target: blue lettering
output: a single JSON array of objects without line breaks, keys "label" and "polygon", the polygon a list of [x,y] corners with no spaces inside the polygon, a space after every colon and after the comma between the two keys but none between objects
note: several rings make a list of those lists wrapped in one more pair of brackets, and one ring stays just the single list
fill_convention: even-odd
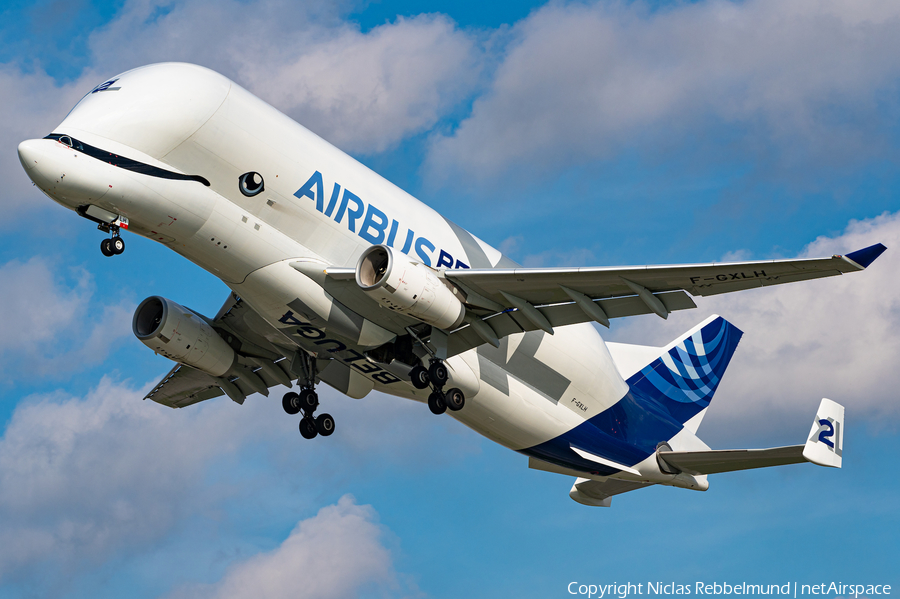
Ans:
[{"label": "blue lettering", "polygon": [[[356,221],[363,215],[364,205],[360,198],[345,188],[342,198],[341,204],[335,217],[335,222],[340,223],[346,210],[348,218],[348,227],[351,232],[356,232]],[[350,200],[355,204],[355,209],[347,209]]]},{"label": "blue lettering", "polygon": [[819,420],[820,430],[818,440],[822,442],[826,445],[834,449],[834,443],[828,439],[834,435],[834,426],[829,420],[825,419]]},{"label": "blue lettering", "polygon": [[388,236],[387,245],[393,247],[398,227],[398,221],[392,219],[391,228]]},{"label": "blue lettering", "polygon": [[[324,204],[324,183],[322,174],[317,169],[301,188],[293,194],[298,198],[307,197],[315,202],[316,210],[331,218],[334,212],[334,222],[341,223],[346,213],[348,229],[370,243],[375,244],[384,243],[394,248],[400,224],[397,220],[389,219],[386,213],[371,204],[367,204],[358,196],[346,189],[342,189],[336,181],[326,208]],[[431,266],[433,253],[437,249],[433,242],[424,237],[417,237],[412,229],[407,229],[402,249],[403,254],[411,255],[413,249],[423,264]],[[471,268],[466,263],[454,259],[452,255],[444,250],[440,250],[437,262],[437,268]],[[291,312],[283,317],[282,322],[292,324],[298,322]],[[357,234],[357,222],[362,218],[362,224]]]},{"label": "blue lettering", "polygon": [[457,258],[455,268],[460,269],[458,268],[468,269],[471,267],[458,259]]},{"label": "blue lettering", "polygon": [[416,252],[426,266],[431,266],[431,259],[429,255],[422,250],[426,247],[431,251],[435,250],[434,244],[424,237],[421,237],[416,240],[415,245]]},{"label": "blue lettering", "polygon": [[330,217],[333,212],[336,205],[339,194],[340,194],[341,188],[336,182],[327,208],[324,213],[326,216]]},{"label": "blue lettering", "polygon": [[[321,173],[316,170],[309,180],[293,195],[299,199],[305,196],[316,202],[316,209],[321,213],[323,209],[323,181]],[[316,190],[314,194],[312,187],[315,186]]]},{"label": "blue lettering", "polygon": [[401,251],[405,254],[409,254],[414,236],[413,230],[409,229],[407,233],[406,239],[402,250]]},{"label": "blue lettering", "polygon": [[443,249],[440,252],[438,260],[435,268],[441,268],[442,266],[453,267],[453,257]]},{"label": "blue lettering", "polygon": [[[378,244],[383,242],[385,238],[385,231],[388,221],[387,216],[373,205],[369,204],[359,235],[359,236],[373,244]],[[376,217],[380,222],[375,222]]]}]

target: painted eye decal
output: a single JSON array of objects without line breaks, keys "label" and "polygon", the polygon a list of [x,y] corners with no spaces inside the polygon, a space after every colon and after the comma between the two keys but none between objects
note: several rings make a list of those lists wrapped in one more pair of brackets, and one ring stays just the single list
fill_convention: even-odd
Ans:
[{"label": "painted eye decal", "polygon": [[262,176],[257,172],[252,171],[243,174],[239,178],[239,188],[243,196],[252,197],[264,191],[264,181]]}]

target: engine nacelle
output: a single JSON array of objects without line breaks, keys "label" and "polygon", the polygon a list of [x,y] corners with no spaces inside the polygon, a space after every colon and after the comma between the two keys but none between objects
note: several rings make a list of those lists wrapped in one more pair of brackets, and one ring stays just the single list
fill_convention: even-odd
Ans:
[{"label": "engine nacelle", "polygon": [[465,315],[465,307],[459,295],[459,290],[445,284],[430,267],[414,261],[407,255],[384,245],[374,245],[367,249],[360,258],[356,270],[356,281],[362,290],[383,307],[412,317],[441,329],[450,330],[461,324]]},{"label": "engine nacelle", "polygon": [[174,361],[186,364],[216,377],[222,376],[228,372],[236,361],[236,353],[203,318],[186,308],[168,299],[156,295],[143,300],[136,310],[133,319],[133,331],[137,338],[156,353],[160,354]]}]

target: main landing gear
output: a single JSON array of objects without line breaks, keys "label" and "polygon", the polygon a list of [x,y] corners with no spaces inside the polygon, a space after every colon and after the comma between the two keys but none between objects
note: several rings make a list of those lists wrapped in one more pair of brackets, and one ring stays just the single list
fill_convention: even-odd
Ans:
[{"label": "main landing gear", "polygon": [[100,247],[103,255],[109,257],[123,253],[125,248],[124,240],[120,236],[119,227],[114,225],[109,225],[105,228],[112,234],[111,238],[102,239]]},{"label": "main landing gear", "polygon": [[316,417],[314,413],[319,404],[318,396],[315,390],[315,360],[310,356],[305,356],[306,360],[305,369],[308,375],[299,393],[289,392],[284,395],[282,403],[284,411],[291,416],[302,412],[303,416],[300,421],[299,426],[300,435],[307,439],[312,439],[318,435],[329,436],[334,432],[335,422],[331,414],[323,413]]},{"label": "main landing gear", "polygon": [[465,404],[465,396],[460,389],[454,387],[444,393],[443,388],[449,379],[449,372],[443,361],[437,358],[432,358],[427,369],[421,364],[414,367],[409,373],[413,385],[418,389],[425,389],[431,386],[433,390],[428,399],[428,405],[430,410],[437,415],[443,414],[446,410],[457,411],[461,410]]}]

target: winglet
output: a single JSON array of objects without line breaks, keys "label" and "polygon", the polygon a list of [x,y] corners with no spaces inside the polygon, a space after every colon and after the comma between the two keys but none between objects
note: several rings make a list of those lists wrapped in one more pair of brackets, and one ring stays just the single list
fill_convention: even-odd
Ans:
[{"label": "winglet", "polygon": [[866,268],[880,256],[887,248],[883,244],[879,243],[863,249],[855,251],[845,255],[845,258],[849,259],[863,268]]},{"label": "winglet", "polygon": [[844,424],[844,407],[829,399],[822,398],[821,402],[811,429],[809,437],[803,449],[803,457],[807,460],[818,465],[830,467],[840,468],[842,463],[842,455]]}]

